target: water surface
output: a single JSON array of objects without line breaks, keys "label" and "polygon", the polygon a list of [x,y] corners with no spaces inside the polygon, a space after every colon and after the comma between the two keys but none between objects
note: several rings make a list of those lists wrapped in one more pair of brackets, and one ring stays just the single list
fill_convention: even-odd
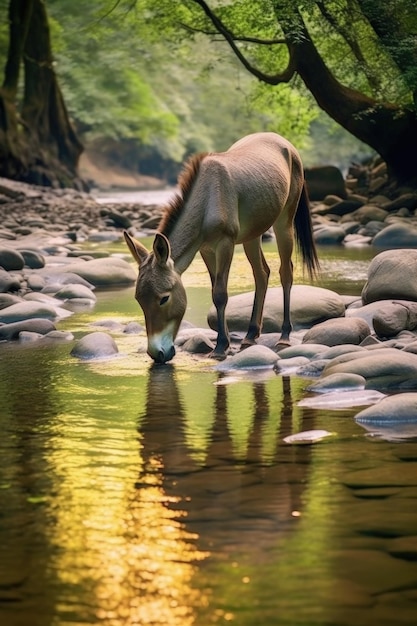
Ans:
[{"label": "water surface", "polygon": [[[417,445],[415,437],[398,441],[369,436],[353,419],[359,408],[334,410],[299,407],[309,380],[261,371],[234,379],[215,372],[209,359],[178,354],[172,364],[154,367],[145,353],[145,337],[113,333],[121,354],[115,359],[87,363],[71,358],[69,345],[0,345],[0,624],[7,626],[120,626],[124,625],[197,626],[232,623],[241,626],[358,626],[416,624],[417,607]],[[359,296],[372,251],[326,250],[321,253],[323,260],[322,286]],[[98,301],[93,310],[77,313],[60,324],[79,336],[92,330],[88,323],[108,318],[143,321],[131,288],[98,293]],[[198,258],[185,279],[189,298],[187,320],[203,325],[210,300],[207,275]],[[286,435],[313,428],[330,430],[334,435],[314,445],[291,446],[282,442]],[[230,292],[252,289],[250,274],[238,251]],[[272,284],[279,284],[273,243],[265,246],[273,268]]]}]

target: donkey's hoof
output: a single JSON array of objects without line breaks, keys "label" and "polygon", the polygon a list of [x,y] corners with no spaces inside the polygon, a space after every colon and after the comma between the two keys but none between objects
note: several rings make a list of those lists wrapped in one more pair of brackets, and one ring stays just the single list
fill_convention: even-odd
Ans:
[{"label": "donkey's hoof", "polygon": [[239,350],[242,351],[249,347],[256,345],[257,345],[255,340],[243,339],[240,345],[240,346]]},{"label": "donkey's hoof", "polygon": [[218,361],[222,361],[226,359],[227,355],[225,352],[216,352],[214,349],[212,352],[208,353],[207,357]]},{"label": "donkey's hoof", "polygon": [[274,351],[277,352],[278,352],[286,348],[290,347],[290,344],[291,345],[289,340],[286,340],[280,339],[276,345],[274,347]]}]

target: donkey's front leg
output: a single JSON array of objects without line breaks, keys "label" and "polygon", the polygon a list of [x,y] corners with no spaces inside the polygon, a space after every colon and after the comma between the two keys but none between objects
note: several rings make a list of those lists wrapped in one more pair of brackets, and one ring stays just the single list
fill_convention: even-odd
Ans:
[{"label": "donkey's front leg", "polygon": [[216,251],[216,267],[212,282],[213,287],[212,292],[212,297],[217,313],[217,327],[218,333],[216,345],[214,350],[209,356],[219,359],[224,359],[229,351],[230,343],[230,337],[225,314],[228,297],[227,289],[229,273],[234,251],[234,245],[231,240],[225,239],[218,244]]}]

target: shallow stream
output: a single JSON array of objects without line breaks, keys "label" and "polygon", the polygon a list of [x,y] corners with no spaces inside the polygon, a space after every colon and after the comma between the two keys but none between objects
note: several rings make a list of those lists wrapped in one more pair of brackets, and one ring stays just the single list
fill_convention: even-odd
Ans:
[{"label": "shallow stream", "polygon": [[[178,354],[170,365],[154,367],[144,352],[144,337],[114,333],[121,355],[109,361],[82,362],[70,356],[69,345],[0,345],[0,624],[6,626],[205,626],[230,623],[240,626],[386,626],[415,625],[417,617],[417,437],[397,441],[370,435],[352,419],[360,408],[337,410],[304,408],[297,404],[307,396],[305,379],[260,372],[235,379],[215,373],[207,359]],[[321,286],[359,296],[372,250],[320,250],[323,266]],[[124,322],[142,318],[131,288],[97,293],[98,301],[93,310],[77,312],[59,325],[78,336],[91,331],[90,322],[111,318]],[[184,278],[190,300],[186,319],[202,326],[211,300],[204,264],[197,259]],[[314,445],[291,446],[283,442],[285,435],[311,429],[327,429],[334,435]],[[231,293],[252,289],[249,268],[238,251],[232,273]],[[278,285],[277,261],[273,243],[264,246],[273,268],[272,285]]]}]

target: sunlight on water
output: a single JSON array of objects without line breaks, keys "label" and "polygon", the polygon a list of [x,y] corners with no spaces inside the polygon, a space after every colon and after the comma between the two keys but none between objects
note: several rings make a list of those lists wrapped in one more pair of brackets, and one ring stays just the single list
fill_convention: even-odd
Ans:
[{"label": "sunlight on water", "polygon": [[[70,346],[0,346],[0,459],[0,624],[7,626],[205,626],[228,623],[267,626],[352,626],[413,624],[416,607],[417,572],[415,565],[417,462],[415,442],[374,441],[353,419],[357,409],[300,406],[310,381],[269,371],[218,373],[209,359],[179,352],[172,364],[154,367],[146,353],[146,336],[112,332],[120,351],[113,359],[83,362],[69,356]],[[131,289],[99,293],[96,306],[64,320],[61,327],[73,330],[77,337],[97,329],[89,324],[108,318],[144,321]],[[338,263],[331,249],[323,253],[324,282],[345,293],[360,289],[367,255],[354,262],[350,252]],[[204,266],[198,258],[188,274],[189,320],[203,324],[211,299]],[[283,441],[289,435],[312,429],[328,429],[335,435],[314,445],[290,446]],[[238,251],[231,290],[251,288],[251,277],[242,254]],[[267,245],[272,265],[278,261],[272,243]],[[349,279],[341,284],[340,275],[346,271]]]}]

